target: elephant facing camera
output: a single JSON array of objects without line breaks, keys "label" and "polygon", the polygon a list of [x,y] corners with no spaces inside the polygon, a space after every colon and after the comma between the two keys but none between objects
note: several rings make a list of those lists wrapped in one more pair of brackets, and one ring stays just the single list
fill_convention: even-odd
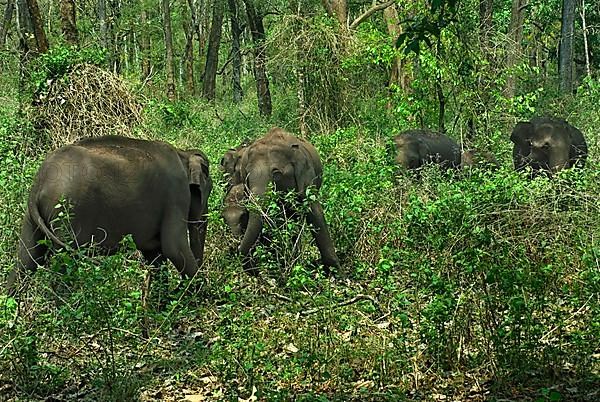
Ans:
[{"label": "elephant facing camera", "polygon": [[584,168],[588,153],[588,148],[583,133],[563,119],[544,117],[532,118],[529,122],[519,122],[513,130],[510,138],[513,143],[513,161],[516,171],[531,169],[530,177],[535,177],[541,174],[551,176],[559,171],[569,168]]}]

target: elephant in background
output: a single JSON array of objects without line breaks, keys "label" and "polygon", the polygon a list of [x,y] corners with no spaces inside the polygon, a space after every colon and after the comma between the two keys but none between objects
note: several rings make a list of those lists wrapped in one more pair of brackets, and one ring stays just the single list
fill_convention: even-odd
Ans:
[{"label": "elephant in background", "polygon": [[461,163],[461,153],[459,144],[448,136],[428,130],[419,130],[408,130],[400,134],[393,137],[393,142],[395,150],[395,154],[394,159],[397,164],[407,169],[417,169],[426,164],[431,163],[437,164],[444,169],[456,169],[460,167]]},{"label": "elephant in background", "polygon": [[578,167],[584,167],[588,152],[587,146],[583,133],[563,119],[544,117],[532,118],[529,122],[519,122],[513,130],[510,138],[513,143],[513,156],[514,168],[519,171],[531,166],[533,177],[542,172],[552,174],[565,168]]},{"label": "elephant in background", "polygon": [[[319,189],[322,183],[322,164],[316,149],[309,142],[291,135],[280,128],[274,127],[265,136],[247,145],[243,145],[228,151],[221,162],[221,167],[229,176],[229,188],[226,195],[224,215],[226,221],[234,233],[242,233],[239,251],[243,257],[249,257],[254,246],[262,233],[263,219],[259,212],[246,210],[239,200],[263,196],[266,192],[268,186],[271,182],[275,191],[285,192],[294,190],[302,200],[309,185]],[[318,201],[312,200],[306,219],[312,226],[312,233],[320,252],[323,265],[327,267],[339,267],[339,261],[326,224],[322,207]]]},{"label": "elephant in background", "polygon": [[[193,278],[202,262],[207,225],[208,200],[212,187],[207,157],[199,150],[179,150],[164,142],[140,140],[118,136],[106,136],[86,139],[58,149],[49,154],[39,170],[29,196],[27,208],[21,230],[17,267],[8,276],[8,291],[13,295],[18,273],[24,269],[32,271],[44,263],[48,247],[42,240],[47,239],[65,248],[67,243],[77,246],[95,243],[111,252],[116,250],[121,239],[131,233],[136,246],[150,263],[159,264],[169,259],[184,277]],[[69,203],[71,241],[67,240],[59,228],[52,228],[60,210],[55,207],[64,199]]]}]

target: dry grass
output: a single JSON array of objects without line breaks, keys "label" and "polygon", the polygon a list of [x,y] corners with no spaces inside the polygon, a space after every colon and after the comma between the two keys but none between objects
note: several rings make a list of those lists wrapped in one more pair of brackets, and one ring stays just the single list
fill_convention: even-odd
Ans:
[{"label": "dry grass", "polygon": [[133,136],[133,129],[142,122],[142,106],[121,78],[114,74],[95,66],[87,64],[80,64],[73,67],[70,72],[63,77],[48,83],[48,90],[36,99],[32,111],[32,119],[37,127],[46,131],[49,144],[52,149],[71,143],[81,138],[114,134]]}]

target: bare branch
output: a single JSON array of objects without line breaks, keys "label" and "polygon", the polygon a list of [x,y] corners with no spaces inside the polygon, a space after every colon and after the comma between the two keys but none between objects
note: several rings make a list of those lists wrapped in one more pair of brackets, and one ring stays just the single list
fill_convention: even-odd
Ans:
[{"label": "bare branch", "polygon": [[372,7],[366,11],[352,22],[349,27],[350,29],[354,29],[368,18],[373,14],[378,11],[382,10],[391,6],[395,4],[395,0],[391,0],[386,2],[378,4]]}]

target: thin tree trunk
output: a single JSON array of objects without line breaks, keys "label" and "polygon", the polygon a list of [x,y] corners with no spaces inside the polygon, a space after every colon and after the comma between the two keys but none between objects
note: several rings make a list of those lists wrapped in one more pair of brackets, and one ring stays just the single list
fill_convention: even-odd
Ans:
[{"label": "thin tree trunk", "polygon": [[15,0],[8,0],[6,6],[2,23],[2,25],[0,28],[0,49],[5,47],[8,30],[10,24],[14,13],[15,4]]},{"label": "thin tree trunk", "polygon": [[213,100],[215,98],[216,76],[218,64],[218,55],[220,46],[224,9],[223,1],[216,0],[213,4],[213,11],[211,27],[209,37],[207,54],[206,59],[206,65],[204,73],[203,88],[202,93],[203,97],[209,100]]},{"label": "thin tree trunk", "polygon": [[166,57],[167,89],[167,96],[169,100],[174,100],[176,96],[175,85],[174,59],[172,37],[171,20],[169,0],[162,0],[163,26],[165,46]]},{"label": "thin tree trunk", "polygon": [[38,5],[37,0],[26,0],[27,5],[32,24],[34,34],[37,46],[37,51],[40,53],[45,53],[48,51],[49,47],[48,41],[44,30],[43,23]]},{"label": "thin tree trunk", "polygon": [[108,38],[108,29],[106,7],[106,0],[98,0],[97,5],[97,10],[99,25],[100,36],[100,40],[101,46],[107,50],[109,41]]},{"label": "thin tree trunk", "polygon": [[480,42],[483,48],[486,46],[491,32],[493,27],[492,21],[493,5],[493,0],[479,0],[479,30]]},{"label": "thin tree trunk", "polygon": [[256,81],[259,111],[262,116],[270,116],[272,112],[272,105],[268,78],[266,72],[266,65],[267,61],[265,45],[266,36],[263,24],[263,18],[262,14],[257,13],[252,0],[244,0],[246,7],[248,21],[254,44],[254,73]]},{"label": "thin tree trunk", "polygon": [[184,72],[186,87],[189,94],[195,95],[194,72],[193,56],[194,30],[193,21],[190,15],[186,15],[183,24],[184,32],[186,39],[186,43],[184,53],[184,58],[183,62],[184,66]]},{"label": "thin tree trunk", "polygon": [[141,66],[141,76],[143,82],[150,76],[151,69],[150,60],[150,38],[147,27],[148,16],[147,11],[143,4],[140,16],[141,25],[140,40]]},{"label": "thin tree trunk", "polygon": [[[390,88],[394,85],[399,85],[403,92],[407,93],[410,88],[410,82],[411,80],[409,74],[404,71],[405,66],[398,56],[394,56],[390,68],[390,73],[389,84]],[[383,13],[389,36],[395,41],[402,32],[396,7],[393,5],[384,9]]]},{"label": "thin tree trunk", "polygon": [[561,34],[559,54],[559,67],[560,91],[564,93],[571,93],[573,90],[573,43],[574,25],[576,4],[575,0],[563,0],[562,18],[561,25]]},{"label": "thin tree trunk", "polygon": [[243,94],[241,83],[241,65],[240,38],[242,31],[239,22],[239,9],[236,0],[228,0],[230,14],[230,18],[232,37],[232,74],[233,96],[234,103],[238,103],[242,100]]},{"label": "thin tree trunk", "polygon": [[514,72],[509,70],[514,68],[521,54],[522,45],[521,45],[523,34],[524,9],[527,5],[524,5],[525,0],[512,0],[511,19],[509,29],[509,41],[507,45],[507,68],[509,71],[509,75],[507,79],[505,90],[505,96],[510,98],[514,97],[516,88],[516,76]]},{"label": "thin tree trunk", "polygon": [[62,29],[64,37],[67,43],[73,46],[78,46],[79,43],[78,38],[78,33],[76,23],[76,9],[74,0],[60,0],[60,10]]},{"label": "thin tree trunk", "polygon": [[588,32],[586,18],[585,7],[585,0],[581,0],[581,13],[582,26],[584,46],[585,58],[586,70],[586,74],[588,77],[591,75],[590,62],[589,54],[588,37]]}]

